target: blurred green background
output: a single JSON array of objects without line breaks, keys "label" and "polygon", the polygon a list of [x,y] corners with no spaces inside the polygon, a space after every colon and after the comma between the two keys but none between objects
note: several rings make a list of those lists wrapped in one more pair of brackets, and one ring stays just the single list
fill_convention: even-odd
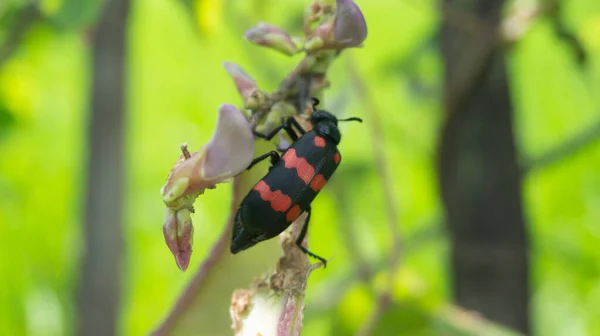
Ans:
[{"label": "blurred green background", "polygon": [[[199,0],[190,10],[184,3],[172,0],[132,0],[128,26],[125,208],[123,269],[119,334],[144,336],[158,326],[192,277],[223,228],[229,215],[230,185],[221,185],[196,201],[194,251],[188,272],[179,272],[161,234],[164,210],[159,191],[178,154],[178,144],[187,141],[193,150],[209,141],[220,103],[242,104],[222,61],[238,63],[256,79],[262,89],[272,91],[300,57],[286,57],[243,41],[243,32],[260,20],[296,31],[308,1],[249,1]],[[77,311],[74,290],[79,282],[82,245],[83,202],[85,189],[91,54],[86,29],[97,18],[100,1],[81,1],[74,13],[58,11],[63,0],[42,0],[43,13],[56,21],[41,20],[32,27],[0,69],[0,291],[0,330],[3,335],[72,335]],[[364,106],[348,78],[348,66],[355,66],[383,122],[384,154],[394,182],[390,187],[398,197],[399,227],[403,241],[402,263],[397,275],[394,294],[396,302],[379,326],[420,330],[439,327],[446,321],[441,309],[450,299],[447,252],[448,246],[436,177],[435,155],[440,123],[442,66],[437,45],[431,41],[439,22],[438,4],[433,1],[358,0],[370,30],[364,48],[345,51],[328,72],[333,87],[325,91],[325,107],[341,115],[364,117]],[[600,140],[552,166],[532,170],[524,177],[523,202],[531,243],[532,288],[531,321],[535,335],[600,335]],[[335,256],[326,270],[315,271],[310,278],[303,335],[336,335],[356,332],[375,305],[374,289],[383,288],[383,276],[365,284],[353,272],[357,254],[382,271],[391,247],[384,206],[384,192],[374,161],[372,138],[367,124],[342,125],[344,164],[315,202],[310,235],[311,249],[326,257]],[[596,0],[564,0],[563,16],[570,30],[580,39],[590,59],[584,70],[574,60],[568,46],[556,36],[548,20],[541,18],[507,56],[518,156],[524,160],[537,157],[600,119],[600,3]],[[25,6],[25,2],[2,0],[0,11]],[[257,277],[271,267],[256,259]],[[0,42],[7,37],[9,25],[0,25]],[[214,298],[228,304],[231,296]],[[228,321],[222,334],[230,334]]]}]

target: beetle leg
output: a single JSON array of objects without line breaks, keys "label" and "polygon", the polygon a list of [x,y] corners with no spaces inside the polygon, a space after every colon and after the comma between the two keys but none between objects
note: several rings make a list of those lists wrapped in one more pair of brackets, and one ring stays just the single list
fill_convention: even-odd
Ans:
[{"label": "beetle leg", "polygon": [[285,123],[277,127],[267,134],[261,133],[254,130],[253,129],[253,133],[256,137],[261,138],[265,140],[270,141],[280,130],[285,128],[286,126],[286,124]]},{"label": "beetle leg", "polygon": [[298,139],[298,135],[294,132],[291,126],[293,125],[299,131],[301,135],[303,135],[307,132],[304,129],[295,118],[291,117],[288,120],[288,128],[284,128],[288,133],[294,142]]},{"label": "beetle leg", "polygon": [[270,141],[277,133],[283,129],[286,131],[293,141],[295,141],[299,138],[290,125],[293,125],[298,128],[301,134],[303,134],[306,132],[304,130],[295,119],[294,117],[289,117],[280,125],[271,131],[267,134],[261,133],[253,130],[253,134],[257,137],[261,138],[265,140]]},{"label": "beetle leg", "polygon": [[[282,126],[282,127],[286,132],[288,134],[292,141],[292,143],[298,140],[299,137],[292,127],[293,124],[299,131],[302,135],[306,133],[306,132],[297,121],[294,117],[291,117],[287,119],[287,120]],[[289,146],[291,144],[287,144],[289,145],[285,148],[284,148],[279,145],[277,145],[277,149],[281,152],[285,152]],[[280,138],[280,141],[284,139]]]},{"label": "beetle leg", "polygon": [[277,127],[267,134],[261,133],[253,130],[253,134],[257,137],[270,141],[278,132],[284,129],[290,137],[292,141],[296,141],[298,138],[298,136],[294,130],[293,131],[292,125],[297,128],[301,135],[305,134],[306,132],[302,126],[298,122],[294,117],[290,117],[281,125]]},{"label": "beetle leg", "polygon": [[245,169],[249,170],[255,165],[264,160],[268,157],[270,157],[271,162],[271,166],[273,166],[279,162],[281,158],[279,154],[275,151],[271,151],[267,153],[257,157],[253,159],[249,166]]},{"label": "beetle leg", "polygon": [[324,267],[324,269],[327,265],[327,260],[309,251],[303,246],[302,245],[304,239],[306,235],[311,214],[311,208],[310,206],[304,211],[308,213],[307,214],[305,222],[298,237],[297,236],[296,244],[300,250],[301,250],[306,254],[312,257],[317,259],[323,263]]}]

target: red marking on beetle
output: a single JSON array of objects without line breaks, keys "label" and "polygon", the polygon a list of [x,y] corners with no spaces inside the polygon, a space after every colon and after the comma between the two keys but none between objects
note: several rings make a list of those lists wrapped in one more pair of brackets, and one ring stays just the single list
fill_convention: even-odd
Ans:
[{"label": "red marking on beetle", "polygon": [[317,192],[321,190],[325,185],[327,182],[327,181],[322,174],[317,174],[314,179],[311,181],[310,186],[313,190],[313,191]]},{"label": "red marking on beetle", "polygon": [[340,156],[339,152],[336,152],[334,155],[334,161],[337,166],[341,160],[341,156]]},{"label": "red marking on beetle", "polygon": [[267,183],[262,180],[257,183],[253,189],[260,193],[260,197],[262,200],[270,202],[272,209],[279,212],[285,212],[291,205],[292,201],[290,197],[284,194],[280,190],[272,191]]},{"label": "red marking on beetle", "polygon": [[324,148],[326,146],[326,142],[325,142],[324,138],[323,138],[319,136],[315,136],[314,141],[315,146],[322,148]]},{"label": "red marking on beetle", "polygon": [[292,222],[296,220],[300,215],[302,211],[299,205],[295,205],[287,212],[286,217],[287,222],[291,223]]},{"label": "red marking on beetle", "polygon": [[285,166],[287,168],[295,168],[299,177],[307,184],[309,184],[315,174],[315,170],[309,162],[304,158],[297,156],[294,148],[290,148],[285,154],[282,159],[284,160]]}]

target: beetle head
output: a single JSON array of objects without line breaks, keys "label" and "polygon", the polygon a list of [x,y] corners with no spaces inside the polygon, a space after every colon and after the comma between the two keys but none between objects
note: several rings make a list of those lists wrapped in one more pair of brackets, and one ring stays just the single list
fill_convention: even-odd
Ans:
[{"label": "beetle head", "polygon": [[344,119],[339,119],[334,115],[324,110],[318,110],[317,105],[319,104],[319,100],[313,97],[313,112],[310,119],[313,126],[319,133],[327,136],[333,140],[336,145],[340,143],[341,137],[338,127],[338,121],[357,121],[362,122],[362,119],[355,117]]}]

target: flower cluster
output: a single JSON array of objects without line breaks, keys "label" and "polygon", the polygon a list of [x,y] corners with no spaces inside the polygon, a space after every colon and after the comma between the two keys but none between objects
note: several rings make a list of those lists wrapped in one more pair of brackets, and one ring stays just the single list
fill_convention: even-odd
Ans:
[{"label": "flower cluster", "polygon": [[206,190],[215,188],[217,183],[226,182],[247,168],[253,158],[254,148],[253,134],[249,123],[245,115],[231,104],[222,104],[219,109],[219,115],[215,131],[210,141],[198,151],[191,153],[187,150],[187,144],[182,145],[182,154],[171,171],[164,185],[161,190],[163,201],[167,207],[163,231],[167,245],[175,257],[178,267],[182,270],[186,270],[189,264],[192,249],[193,231],[191,215],[194,211],[193,204],[196,198]]},{"label": "flower cluster", "polygon": [[[260,21],[256,26],[248,30],[245,35],[246,39],[258,45],[269,47],[288,55],[293,55],[301,51],[312,52],[323,50],[337,50],[361,46],[367,35],[367,28],[365,20],[359,7],[351,0],[337,0],[334,7],[332,1],[317,1],[308,8],[305,23],[305,38],[292,36],[281,28]],[[310,24],[314,22],[320,22],[316,28],[311,29]]]}]

